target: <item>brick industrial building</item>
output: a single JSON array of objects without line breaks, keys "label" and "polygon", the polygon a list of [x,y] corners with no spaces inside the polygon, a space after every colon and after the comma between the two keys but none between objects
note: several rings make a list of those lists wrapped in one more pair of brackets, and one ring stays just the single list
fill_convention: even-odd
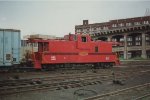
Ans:
[{"label": "brick industrial building", "polygon": [[75,28],[75,32],[78,33],[84,33],[89,34],[95,39],[106,41],[114,41],[119,42],[123,45],[118,46],[114,46],[113,49],[114,52],[118,52],[120,56],[120,58],[126,59],[135,58],[142,58],[147,59],[145,58],[150,58],[150,16],[142,16],[144,17],[140,17],[128,18],[124,19],[110,20],[109,22],[99,23],[90,24],[89,25],[88,20],[83,20],[83,25],[76,25]]}]

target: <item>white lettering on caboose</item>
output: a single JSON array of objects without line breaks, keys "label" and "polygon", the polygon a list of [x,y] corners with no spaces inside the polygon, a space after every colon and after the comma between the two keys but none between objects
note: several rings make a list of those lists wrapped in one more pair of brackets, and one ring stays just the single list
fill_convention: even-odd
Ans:
[{"label": "white lettering on caboose", "polygon": [[56,60],[56,56],[51,56],[51,60]]}]

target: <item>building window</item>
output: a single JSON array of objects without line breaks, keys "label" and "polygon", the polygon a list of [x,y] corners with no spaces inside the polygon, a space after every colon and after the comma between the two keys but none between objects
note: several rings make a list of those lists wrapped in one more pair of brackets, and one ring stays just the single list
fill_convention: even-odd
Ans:
[{"label": "building window", "polygon": [[75,32],[78,32],[78,29],[76,29]]},{"label": "building window", "polygon": [[80,29],[77,29],[77,32],[81,32]]},{"label": "building window", "polygon": [[87,30],[88,29],[83,29],[82,33],[83,32],[86,32]]},{"label": "building window", "polygon": [[99,27],[98,30],[101,30],[101,27]]},{"label": "building window", "polygon": [[144,21],[143,24],[149,24],[149,22],[148,21]]},{"label": "building window", "polygon": [[128,42],[128,46],[132,46],[132,42]]},{"label": "building window", "polygon": [[134,25],[140,25],[140,22],[134,22]]},{"label": "building window", "polygon": [[150,45],[150,42],[146,42],[146,45]]},{"label": "building window", "polygon": [[82,32],[82,29],[79,29],[78,32]]},{"label": "building window", "polygon": [[92,31],[95,29],[91,28],[91,32]]},{"label": "building window", "polygon": [[146,40],[150,40],[150,37],[148,36],[146,36]]},{"label": "building window", "polygon": [[97,31],[99,29],[95,27],[90,29],[93,31]]},{"label": "building window", "polygon": [[142,44],[140,42],[136,42],[136,46],[138,46]]},{"label": "building window", "polygon": [[141,40],[141,37],[139,36],[135,38],[137,39],[135,40]]},{"label": "building window", "polygon": [[131,26],[131,23],[126,23],[126,26]]},{"label": "building window", "polygon": [[103,29],[106,30],[109,28],[105,26],[104,25]]},{"label": "building window", "polygon": [[132,41],[132,37],[128,37],[127,40],[128,41]]},{"label": "building window", "polygon": [[117,24],[113,24],[112,27],[117,27]]},{"label": "building window", "polygon": [[77,32],[77,29],[75,29],[75,32]]},{"label": "building window", "polygon": [[118,41],[114,38],[111,40],[114,42]]},{"label": "building window", "polygon": [[120,42],[123,42],[124,40],[124,38],[120,38]]},{"label": "building window", "polygon": [[122,27],[125,25],[122,23],[120,23],[119,26]]}]

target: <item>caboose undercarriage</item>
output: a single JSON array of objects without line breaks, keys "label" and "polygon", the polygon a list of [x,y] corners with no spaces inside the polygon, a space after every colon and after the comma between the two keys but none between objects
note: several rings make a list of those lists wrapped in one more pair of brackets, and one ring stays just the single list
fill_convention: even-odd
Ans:
[{"label": "caboose undercarriage", "polygon": [[115,66],[115,63],[113,62],[106,62],[108,63],[104,62],[102,63],[67,63],[63,64],[65,63],[55,64],[42,64],[42,69],[50,70],[61,69],[93,69],[108,68],[112,68],[114,64]]}]

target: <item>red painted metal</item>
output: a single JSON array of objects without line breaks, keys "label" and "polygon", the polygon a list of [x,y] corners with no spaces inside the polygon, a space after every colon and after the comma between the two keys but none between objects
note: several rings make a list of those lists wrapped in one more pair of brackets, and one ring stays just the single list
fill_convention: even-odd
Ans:
[{"label": "red painted metal", "polygon": [[108,62],[112,62],[116,64],[119,64],[119,62],[118,58],[116,54],[112,52],[112,47],[113,43],[112,42],[96,41],[92,41],[90,36],[86,34],[87,35],[79,34],[69,34],[64,37],[64,40],[51,40],[33,39],[29,39],[29,42],[34,43],[38,43],[38,52],[34,52],[33,56],[34,55],[35,55],[33,58],[34,63],[34,67],[39,69],[40,67],[41,69],[41,65],[46,64],[50,64],[75,63],[89,63]]}]

